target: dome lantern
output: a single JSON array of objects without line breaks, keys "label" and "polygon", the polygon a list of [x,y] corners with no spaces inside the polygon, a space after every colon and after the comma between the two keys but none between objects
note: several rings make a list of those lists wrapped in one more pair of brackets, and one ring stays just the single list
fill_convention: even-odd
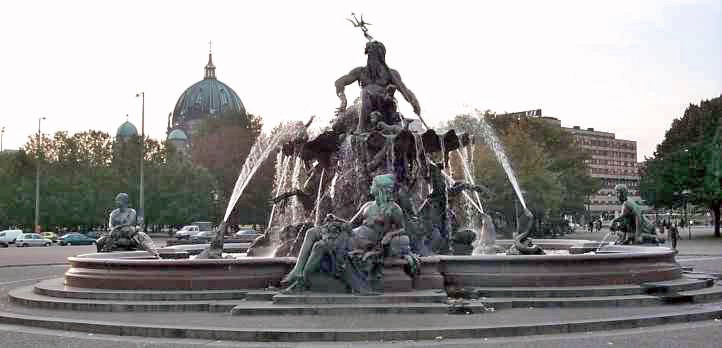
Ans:
[{"label": "dome lantern", "polygon": [[128,139],[134,136],[138,136],[138,132],[136,127],[131,123],[128,121],[126,121],[118,127],[116,134],[116,138],[124,139]]},{"label": "dome lantern", "polygon": [[212,54],[213,53],[209,52],[207,65],[205,67],[205,72],[204,79],[216,79],[215,69],[216,69],[212,61]]}]

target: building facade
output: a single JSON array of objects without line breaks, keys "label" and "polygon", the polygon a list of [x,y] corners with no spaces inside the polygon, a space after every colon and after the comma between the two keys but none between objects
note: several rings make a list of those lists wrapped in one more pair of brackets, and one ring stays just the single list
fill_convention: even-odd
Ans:
[{"label": "building facade", "polygon": [[571,128],[563,127],[561,128],[573,135],[578,146],[587,152],[592,158],[586,161],[591,177],[597,178],[601,181],[602,187],[599,191],[589,197],[587,202],[588,210],[592,216],[603,216],[608,217],[613,216],[619,209],[620,205],[614,191],[615,184],[623,184],[628,187],[630,194],[629,199],[636,201],[641,201],[639,190],[640,177],[637,159],[637,145],[636,141],[616,138],[614,133],[598,131],[593,128],[582,129],[579,125]]},{"label": "building facade", "polygon": [[527,111],[501,114],[496,116],[517,117],[534,117],[561,128],[574,136],[576,144],[591,157],[586,163],[590,176],[597,178],[601,181],[602,187],[599,191],[587,198],[587,209],[591,216],[610,218],[619,212],[620,205],[614,191],[614,187],[618,184],[625,184],[629,190],[630,194],[629,198],[635,201],[642,201],[639,192],[640,175],[639,166],[637,162],[637,144],[634,140],[617,139],[614,133],[598,131],[593,128],[583,128],[576,126],[570,128],[562,126],[560,120],[554,117],[543,116],[541,108]]}]

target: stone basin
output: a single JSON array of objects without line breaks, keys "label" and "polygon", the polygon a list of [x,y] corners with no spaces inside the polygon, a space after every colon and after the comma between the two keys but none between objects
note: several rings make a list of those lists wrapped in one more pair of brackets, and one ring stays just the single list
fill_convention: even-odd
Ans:
[{"label": "stone basin", "polygon": [[[682,269],[675,259],[676,251],[663,247],[623,246],[605,246],[595,253],[599,243],[585,240],[572,240],[553,239],[549,240],[535,240],[536,244],[547,250],[570,250],[568,255],[442,255],[422,258],[421,274],[413,279],[403,273],[403,262],[399,260],[386,261],[384,286],[390,291],[451,287],[558,287],[604,285],[637,284],[681,278]],[[99,253],[86,254],[68,258],[71,268],[65,273],[66,286],[85,288],[190,290],[219,289],[262,289],[279,286],[280,279],[293,267],[296,259],[291,257],[247,257],[232,259],[204,260],[192,259],[152,259],[148,253],[142,251]],[[502,247],[509,245],[511,241],[499,240],[497,244]]]}]

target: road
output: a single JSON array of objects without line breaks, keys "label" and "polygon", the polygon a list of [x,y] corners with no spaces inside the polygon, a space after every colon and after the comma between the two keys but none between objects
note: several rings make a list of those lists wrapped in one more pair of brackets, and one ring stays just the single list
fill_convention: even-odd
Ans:
[{"label": "road", "polygon": [[[39,265],[60,264],[67,263],[67,257],[83,254],[96,252],[96,246],[92,245],[80,246],[60,246],[55,244],[50,247],[41,247],[19,248],[14,245],[12,245],[7,248],[0,248],[0,268],[24,265]],[[153,236],[153,239],[157,246],[165,246],[168,238],[164,236],[160,237]]]},{"label": "road", "polygon": [[95,245],[81,246],[62,246],[54,245],[50,247],[37,247],[19,248],[12,245],[7,248],[0,248],[0,267],[16,266],[23,265],[37,265],[60,264],[67,263],[67,257],[81,254],[97,252]]}]

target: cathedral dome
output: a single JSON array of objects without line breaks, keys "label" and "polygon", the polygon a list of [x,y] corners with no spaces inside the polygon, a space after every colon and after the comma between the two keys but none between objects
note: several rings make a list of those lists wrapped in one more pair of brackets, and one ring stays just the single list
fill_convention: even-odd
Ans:
[{"label": "cathedral dome", "polygon": [[180,129],[174,129],[174,130],[170,132],[167,138],[168,141],[187,141],[188,139],[185,133]]},{"label": "cathedral dome", "polygon": [[138,132],[136,127],[131,123],[129,121],[125,121],[117,130],[116,135],[117,138],[129,138],[133,136],[138,136]]},{"label": "cathedral dome", "polygon": [[193,124],[199,121],[210,118],[224,116],[238,118],[240,123],[244,124],[248,121],[245,109],[239,97],[233,89],[215,78],[215,67],[212,62],[212,56],[209,52],[209,61],[205,68],[205,74],[204,79],[187,88],[180,96],[175,106],[172,116],[172,126],[177,127],[184,128],[192,132]]}]

